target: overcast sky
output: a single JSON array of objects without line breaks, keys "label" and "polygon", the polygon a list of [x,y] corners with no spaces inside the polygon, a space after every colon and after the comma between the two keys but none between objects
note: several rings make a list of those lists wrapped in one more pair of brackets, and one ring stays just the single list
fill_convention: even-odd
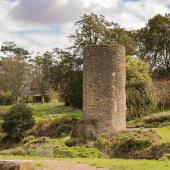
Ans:
[{"label": "overcast sky", "polygon": [[170,12],[170,0],[0,0],[0,44],[5,41],[14,41],[17,45],[25,48],[31,51],[38,51],[43,52],[51,49],[57,47],[64,48],[69,46],[69,42],[66,36],[74,32],[75,28],[74,24],[84,13],[88,13],[93,12],[97,14],[102,14],[108,19],[117,22],[122,26],[128,29],[136,29],[141,27],[145,25],[146,21],[151,17],[159,13],[164,14]]}]

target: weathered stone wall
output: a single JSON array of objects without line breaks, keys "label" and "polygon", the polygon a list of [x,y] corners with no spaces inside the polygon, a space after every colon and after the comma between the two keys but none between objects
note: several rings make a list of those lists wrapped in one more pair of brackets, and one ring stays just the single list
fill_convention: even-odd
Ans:
[{"label": "weathered stone wall", "polygon": [[83,78],[83,107],[85,123],[85,133],[90,137],[97,137],[103,133],[108,133],[121,131],[126,129],[126,105],[125,84],[126,80],[125,59],[125,47],[118,45],[113,46],[105,45],[100,45],[96,46],[88,46],[84,48],[84,58],[83,71],[84,69]]}]

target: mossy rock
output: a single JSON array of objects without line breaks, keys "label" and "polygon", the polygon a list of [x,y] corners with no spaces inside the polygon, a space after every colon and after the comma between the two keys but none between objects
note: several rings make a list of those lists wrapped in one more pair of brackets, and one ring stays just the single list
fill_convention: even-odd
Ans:
[{"label": "mossy rock", "polygon": [[90,141],[84,138],[72,138],[70,139],[69,139],[65,141],[65,145],[69,147],[72,147],[77,145],[78,146],[82,146],[93,147],[93,145],[89,146],[91,145],[88,145],[88,144]]},{"label": "mossy rock", "polygon": [[75,139],[70,139],[66,141],[65,140],[65,145],[69,147],[72,147],[77,145],[77,140]]}]

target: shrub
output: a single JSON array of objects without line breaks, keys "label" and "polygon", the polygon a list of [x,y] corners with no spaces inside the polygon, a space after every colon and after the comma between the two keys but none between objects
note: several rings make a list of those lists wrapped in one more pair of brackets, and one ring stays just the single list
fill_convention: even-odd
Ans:
[{"label": "shrub", "polygon": [[137,158],[136,153],[140,152],[148,148],[152,145],[152,137],[146,137],[146,134],[142,134],[141,132],[130,132],[132,133],[120,134],[115,136],[110,135],[106,135],[106,134],[102,136],[96,141],[95,146],[100,150],[108,155],[109,157],[114,158]]},{"label": "shrub", "polygon": [[169,154],[170,152],[170,143],[163,143],[161,144],[155,144],[148,148],[144,150],[138,152],[133,155],[134,158],[141,159],[155,159],[157,160],[162,158],[165,154]]},{"label": "shrub", "polygon": [[20,142],[21,140],[24,136],[27,130],[33,127],[34,123],[34,118],[33,120],[31,109],[25,105],[23,104],[16,104],[18,105],[14,105],[4,116],[4,121],[2,125],[2,128],[3,130],[6,134],[9,139],[14,140],[14,142]]},{"label": "shrub", "polygon": [[55,138],[53,137],[58,137],[70,135],[78,121],[78,119],[74,118],[65,117],[58,120],[58,119],[51,121],[53,122],[46,121],[48,122],[42,121],[38,122],[35,127],[31,130],[30,135],[33,135],[37,137],[43,136],[50,137]]},{"label": "shrub", "polygon": [[170,80],[156,80],[156,79],[152,82],[154,82],[154,90],[155,94],[158,99],[158,109],[161,110],[166,109],[164,108],[169,108],[170,106]]},{"label": "shrub", "polygon": [[147,114],[148,113],[153,111],[156,107],[156,99],[153,92],[153,87],[151,77],[149,76],[149,72],[148,65],[144,62],[138,59],[133,59],[132,57],[128,56],[127,59],[126,67],[127,77],[126,87],[127,101],[127,119],[130,120],[135,118],[139,118]]},{"label": "shrub", "polygon": [[82,94],[83,96],[82,91],[83,75],[82,71],[75,71],[71,70],[71,71],[69,70],[70,77],[66,82],[67,85],[60,91],[60,95],[61,97],[64,101],[66,106],[71,106],[79,108],[82,108]]},{"label": "shrub", "polygon": [[121,142],[117,145],[116,141],[115,144],[112,145],[112,155],[115,155],[117,157],[125,157],[123,156],[124,154],[126,159],[126,155],[129,155],[129,153],[133,153],[133,152],[142,150],[149,147],[151,145],[151,141],[142,139],[138,139],[133,137],[130,137],[126,139],[122,139],[122,141],[119,141]]},{"label": "shrub", "polygon": [[113,136],[113,135],[104,134],[95,142],[95,146],[100,150],[105,153],[111,158],[117,158],[136,159],[159,159],[163,157],[163,155],[168,154],[170,153],[170,143],[158,143],[155,135],[157,135],[154,131],[150,131],[146,132],[146,130],[142,130],[144,131],[135,131],[127,133],[119,134]]},{"label": "shrub", "polygon": [[72,125],[66,124],[62,124],[58,126],[56,130],[57,130],[57,136],[64,136],[69,135],[72,131],[74,127]]},{"label": "shrub", "polygon": [[91,147],[93,143],[94,142],[90,140],[83,137],[78,137],[80,138],[71,138],[65,141],[65,145],[69,147],[72,147],[78,145],[76,146],[81,146],[91,144],[89,146]]},{"label": "shrub", "polygon": [[24,156],[28,155],[28,153],[24,148],[19,147],[12,149],[4,150],[0,152],[1,155],[11,155],[20,156]]},{"label": "shrub", "polygon": [[46,137],[41,137],[37,138],[33,137],[35,138],[31,140],[30,138],[30,141],[26,142],[28,143],[24,143],[24,147],[28,147],[32,145],[34,146],[34,145],[38,144],[40,146],[42,144],[46,144],[48,142],[48,138]]}]

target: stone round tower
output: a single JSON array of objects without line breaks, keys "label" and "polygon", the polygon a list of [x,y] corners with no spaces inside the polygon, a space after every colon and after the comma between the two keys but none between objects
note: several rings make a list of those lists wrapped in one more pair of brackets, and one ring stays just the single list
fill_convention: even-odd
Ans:
[{"label": "stone round tower", "polygon": [[84,129],[87,136],[92,137],[97,137],[104,133],[115,133],[126,129],[126,105],[125,84],[126,80],[125,57],[125,47],[120,45],[113,45],[115,46],[107,45],[99,45],[95,46],[86,46],[84,49],[83,80],[83,107],[85,124]]}]

